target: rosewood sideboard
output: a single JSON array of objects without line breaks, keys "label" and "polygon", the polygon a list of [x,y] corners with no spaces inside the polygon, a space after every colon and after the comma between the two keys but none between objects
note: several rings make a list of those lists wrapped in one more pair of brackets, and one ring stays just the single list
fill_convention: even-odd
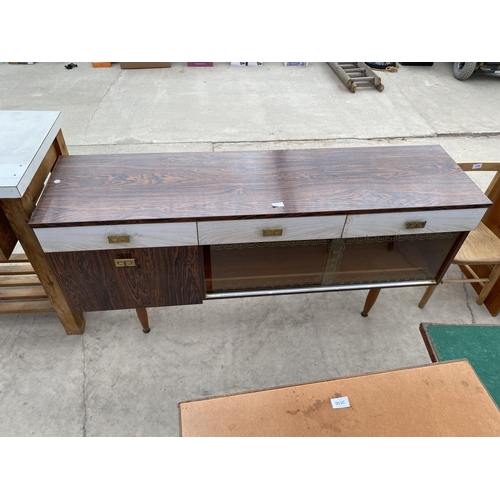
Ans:
[{"label": "rosewood sideboard", "polygon": [[363,314],[367,314],[381,288],[432,284],[441,279],[468,232],[475,229],[491,202],[440,146],[427,146],[190,153],[60,156],[28,225],[33,229],[73,312],[166,306],[200,303],[208,299],[276,294],[371,289]]}]

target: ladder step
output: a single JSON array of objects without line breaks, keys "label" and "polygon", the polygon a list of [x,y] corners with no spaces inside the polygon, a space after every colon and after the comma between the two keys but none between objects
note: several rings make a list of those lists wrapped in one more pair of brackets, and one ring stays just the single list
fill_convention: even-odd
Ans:
[{"label": "ladder step", "polygon": [[359,82],[365,81],[367,82],[374,81],[374,77],[372,76],[367,76],[363,77],[356,77],[351,79],[356,82],[361,81]]}]

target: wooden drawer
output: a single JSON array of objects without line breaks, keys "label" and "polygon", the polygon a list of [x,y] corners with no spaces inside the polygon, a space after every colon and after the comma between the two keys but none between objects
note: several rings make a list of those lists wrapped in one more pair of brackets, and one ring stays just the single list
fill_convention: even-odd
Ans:
[{"label": "wooden drawer", "polygon": [[[475,230],[487,208],[476,208],[472,209],[406,212],[352,215],[348,216],[343,233],[343,238],[378,236],[429,233],[464,231]],[[424,227],[408,227],[407,223],[425,223]]]},{"label": "wooden drawer", "polygon": [[[56,252],[137,248],[146,248],[180,246],[192,246],[198,244],[196,222],[183,223],[132,224],[67,227],[47,228],[33,228],[45,253]],[[129,242],[110,242],[108,236],[129,236]]]},{"label": "wooden drawer", "polygon": [[[318,217],[284,218],[258,219],[216,221],[198,222],[198,236],[200,245],[283,241],[325,239],[337,238],[341,237],[346,216],[320,216]],[[268,236],[264,234],[271,232]]]}]

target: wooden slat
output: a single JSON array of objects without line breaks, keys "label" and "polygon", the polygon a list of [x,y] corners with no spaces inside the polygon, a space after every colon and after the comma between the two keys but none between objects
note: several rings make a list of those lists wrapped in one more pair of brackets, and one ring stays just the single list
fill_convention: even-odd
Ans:
[{"label": "wooden slat", "polygon": [[0,275],[3,276],[18,275],[31,274],[35,273],[30,263],[16,263],[12,264],[0,264]]},{"label": "wooden slat", "polygon": [[500,171],[500,161],[493,161],[483,162],[477,161],[479,162],[462,162],[456,163],[465,171]]},{"label": "wooden slat", "polygon": [[0,300],[14,300],[37,299],[48,298],[44,290],[40,285],[36,287],[10,288],[0,288]]},{"label": "wooden slat", "polygon": [[26,313],[41,312],[54,312],[54,308],[49,300],[36,300],[32,301],[27,301],[23,302],[19,301],[7,302],[0,303],[0,314]]},{"label": "wooden slat", "polygon": [[9,287],[41,285],[40,281],[35,274],[27,274],[23,275],[0,276],[0,287]]},{"label": "wooden slat", "polygon": [[8,263],[28,262],[30,261],[24,253],[12,253],[8,261]]}]

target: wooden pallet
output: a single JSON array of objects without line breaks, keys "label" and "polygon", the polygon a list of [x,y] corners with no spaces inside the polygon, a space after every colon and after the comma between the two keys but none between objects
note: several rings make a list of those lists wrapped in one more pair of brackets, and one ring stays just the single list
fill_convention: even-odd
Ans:
[{"label": "wooden pallet", "polygon": [[381,92],[385,89],[380,79],[364,62],[328,62],[328,64],[351,92],[353,93],[360,88],[375,88]]},{"label": "wooden pallet", "polygon": [[12,313],[53,312],[54,309],[37,276],[33,268],[25,254],[19,253],[17,254],[12,254],[6,262],[0,262],[0,314]]}]

